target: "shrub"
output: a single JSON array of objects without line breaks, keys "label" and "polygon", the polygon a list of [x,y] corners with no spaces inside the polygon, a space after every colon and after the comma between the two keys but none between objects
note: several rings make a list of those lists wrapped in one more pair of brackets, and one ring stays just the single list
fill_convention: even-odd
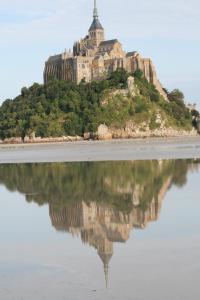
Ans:
[{"label": "shrub", "polygon": [[139,97],[141,96],[137,96],[134,98],[135,104],[135,111],[136,113],[140,113],[146,111],[147,111],[148,106],[147,105],[147,104],[144,99],[145,98]]},{"label": "shrub", "polygon": [[160,100],[160,96],[158,92],[156,91],[150,91],[150,100],[153,102],[159,102]]},{"label": "shrub", "polygon": [[125,70],[120,68],[118,69],[109,76],[108,79],[110,82],[110,86],[126,88],[127,86],[127,80],[129,76],[128,72]]},{"label": "shrub", "polygon": [[173,92],[168,93],[168,99],[172,102],[174,102],[181,106],[184,106],[184,95],[180,90],[176,89],[172,91]]},{"label": "shrub", "polygon": [[140,79],[144,78],[144,73],[142,72],[143,71],[139,69],[135,71],[133,75],[134,75],[134,77],[140,80]]},{"label": "shrub", "polygon": [[68,135],[74,136],[76,135],[80,135],[82,134],[82,130],[81,121],[78,116],[78,115],[73,112],[72,113],[68,113],[65,121],[64,126],[65,134]]}]

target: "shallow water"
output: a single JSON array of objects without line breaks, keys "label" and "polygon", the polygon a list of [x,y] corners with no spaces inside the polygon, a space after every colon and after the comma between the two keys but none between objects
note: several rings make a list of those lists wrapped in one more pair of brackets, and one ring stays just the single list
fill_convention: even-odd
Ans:
[{"label": "shallow water", "polygon": [[0,254],[0,299],[7,300],[47,300],[73,300],[132,299],[136,300],[145,299],[156,300],[161,299],[186,300],[190,299],[195,300],[200,298],[199,278],[200,272],[200,160],[161,160],[159,161],[142,161],[78,163],[27,164],[0,165],[0,235],[1,239]]}]

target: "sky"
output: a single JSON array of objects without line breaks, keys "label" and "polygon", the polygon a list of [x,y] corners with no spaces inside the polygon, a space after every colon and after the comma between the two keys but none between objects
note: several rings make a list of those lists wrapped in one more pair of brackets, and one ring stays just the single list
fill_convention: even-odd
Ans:
[{"label": "sky", "polygon": [[[138,51],[145,57],[150,57],[153,61],[157,71],[159,79],[168,90],[178,88],[184,92],[187,102],[197,103],[200,109],[200,0],[185,1],[181,0],[170,0],[166,1],[154,0],[128,0],[124,1],[116,0],[98,0],[99,18],[106,32],[106,39],[117,38],[122,44],[125,51]],[[0,0],[0,103],[7,98],[13,98],[19,94],[22,87],[29,86],[35,82],[43,83],[44,64],[50,55],[57,54],[73,47],[73,43],[86,35],[92,20],[93,0],[36,0],[32,1],[22,0]]]}]

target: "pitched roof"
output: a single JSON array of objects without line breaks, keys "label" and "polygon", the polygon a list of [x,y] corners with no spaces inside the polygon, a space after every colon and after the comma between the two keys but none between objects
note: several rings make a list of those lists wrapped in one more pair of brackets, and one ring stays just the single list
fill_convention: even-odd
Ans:
[{"label": "pitched roof", "polygon": [[116,39],[112,39],[114,40],[109,40],[101,42],[100,45],[101,46],[112,45],[116,43],[117,42],[119,41]]},{"label": "pitched roof", "polygon": [[57,54],[59,55],[50,56],[48,60],[48,62],[54,62],[59,60],[62,59],[62,54]]},{"label": "pitched roof", "polygon": [[94,18],[92,23],[89,29],[89,31],[90,31],[94,30],[99,29],[103,30],[103,28],[98,18]]},{"label": "pitched roof", "polygon": [[128,57],[133,56],[138,52],[136,51],[134,51],[133,52],[129,52],[125,55]]}]

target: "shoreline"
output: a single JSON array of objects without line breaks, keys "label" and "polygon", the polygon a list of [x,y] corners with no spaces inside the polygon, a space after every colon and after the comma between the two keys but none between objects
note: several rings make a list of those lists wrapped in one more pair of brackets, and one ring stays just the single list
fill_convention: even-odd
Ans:
[{"label": "shoreline", "polygon": [[33,163],[68,162],[95,161],[142,160],[179,159],[200,159],[200,137],[183,136],[185,137],[142,138],[138,139],[117,139],[105,141],[90,141],[62,142],[40,143],[8,144],[0,144],[0,164],[11,163]]},{"label": "shoreline", "polygon": [[14,145],[37,144],[43,144],[62,143],[66,143],[88,141],[96,141],[132,140],[142,139],[163,138],[175,138],[198,137],[200,134],[197,130],[193,128],[193,129],[189,131],[183,130],[178,130],[170,128],[166,128],[150,130],[146,131],[140,131],[138,128],[136,131],[120,129],[110,129],[105,125],[100,125],[96,133],[85,133],[84,136],[71,136],[49,137],[44,138],[40,137],[33,137],[25,136],[24,140],[20,137],[7,138],[4,140],[0,140],[0,145]]},{"label": "shoreline", "polygon": [[21,146],[28,145],[48,145],[66,143],[90,142],[115,141],[125,141],[130,140],[135,141],[135,140],[168,139],[179,138],[177,139],[184,138],[192,138],[200,136],[197,131],[193,129],[193,130],[189,132],[185,131],[176,131],[175,130],[176,134],[163,134],[162,131],[158,134],[155,129],[154,132],[148,135],[147,136],[146,132],[141,132],[139,135],[138,132],[134,135],[123,135],[123,134],[114,136],[114,134],[110,134],[110,132],[107,133],[102,135],[101,134],[94,137],[90,137],[90,135],[86,134],[87,138],[80,136],[73,136],[53,137],[43,138],[39,137],[31,139],[26,137],[24,141],[22,141],[22,138],[13,138],[5,139],[5,141],[0,140],[0,148],[6,146],[11,147],[12,145],[17,146],[17,145]]}]

